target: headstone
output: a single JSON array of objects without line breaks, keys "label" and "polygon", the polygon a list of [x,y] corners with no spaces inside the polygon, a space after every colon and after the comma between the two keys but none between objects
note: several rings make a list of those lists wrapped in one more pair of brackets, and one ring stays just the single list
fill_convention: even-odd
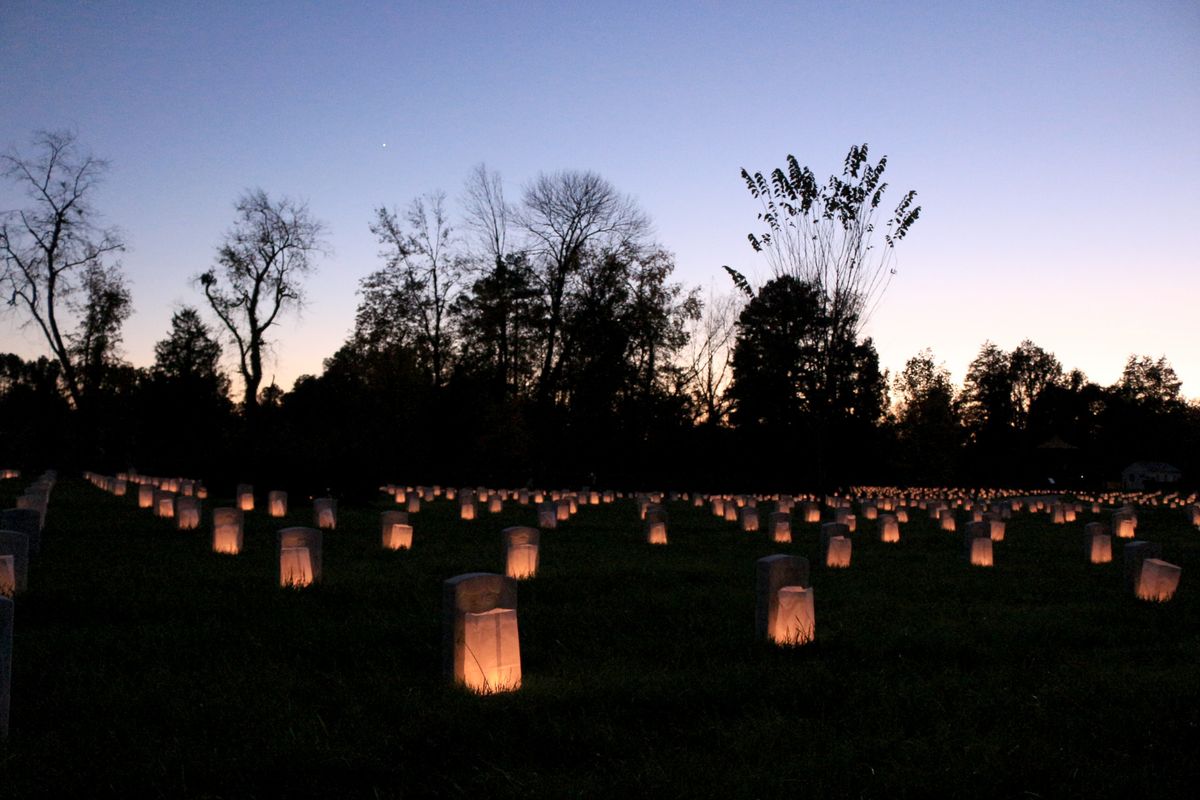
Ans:
[{"label": "headstone", "polygon": [[984,567],[993,567],[993,542],[989,536],[977,536],[969,538],[968,558],[970,565]]},{"label": "headstone", "polygon": [[1136,591],[1139,580],[1142,562],[1148,558],[1162,559],[1162,548],[1160,543],[1136,539],[1125,544],[1123,550],[1123,578],[1129,590]]},{"label": "headstone", "polygon": [[1146,558],[1142,562],[1139,574],[1136,592],[1138,599],[1156,602],[1166,602],[1172,598],[1178,586],[1181,575],[1181,567],[1161,560],[1157,558]]},{"label": "headstone", "polygon": [[392,550],[405,549],[411,549],[413,530],[406,512],[396,511],[386,511],[381,513],[381,539],[383,548]]},{"label": "headstone", "polygon": [[514,579],[491,573],[469,573],[446,580],[443,584],[443,617],[442,628],[443,674],[447,679],[480,693],[509,691],[519,688],[521,680],[520,648],[517,621],[517,585]]},{"label": "headstone", "polygon": [[154,494],[154,511],[155,515],[161,518],[173,518],[175,514],[175,494],[164,490],[156,490]]},{"label": "headstone", "polygon": [[249,512],[254,510],[254,495],[253,486],[248,484],[238,484],[235,491],[235,505],[244,512]]},{"label": "headstone", "polygon": [[1110,563],[1112,559],[1112,539],[1107,525],[1100,522],[1089,522],[1084,527],[1084,551],[1089,563],[1097,564]]},{"label": "headstone", "polygon": [[820,540],[823,553],[827,548],[828,541],[832,538],[838,537],[849,538],[850,534],[850,530],[845,523],[833,522],[826,522],[821,525],[820,530]]},{"label": "headstone", "polygon": [[474,520],[476,517],[476,506],[474,493],[468,490],[464,490],[457,495],[460,509],[460,519],[465,520]]},{"label": "headstone", "polygon": [[506,557],[506,575],[511,578],[520,580],[535,577],[539,563],[539,553],[540,533],[538,529],[526,526],[514,526],[503,529],[502,534]]},{"label": "headstone", "polygon": [[[811,613],[812,609],[808,561],[804,557],[782,554],[760,558],[756,563],[756,634],[759,639],[782,644],[799,644],[811,639],[813,631]],[[790,589],[809,590],[807,603],[800,595]]]},{"label": "headstone", "polygon": [[322,578],[322,532],[317,529],[302,527],[290,527],[278,531],[277,557],[280,568],[280,586],[285,587],[301,587],[320,582]]},{"label": "headstone", "polygon": [[39,529],[44,528],[46,514],[48,506],[49,496],[48,491],[40,491],[28,490],[16,499],[16,505],[18,509],[34,510],[38,515],[38,519]]},{"label": "headstone", "polygon": [[791,528],[791,516],[789,512],[784,510],[780,510],[770,514],[768,523],[773,543],[791,543],[792,539]]},{"label": "headstone", "polygon": [[242,548],[244,531],[243,512],[239,509],[232,507],[213,508],[213,533],[212,548],[214,552],[233,555],[239,554]]},{"label": "headstone", "polygon": [[14,509],[0,510],[0,530],[14,531],[26,535],[28,542],[28,554],[33,557],[40,552],[41,544],[41,532],[36,511],[25,509]]},{"label": "headstone", "polygon": [[969,551],[971,540],[975,538],[990,538],[990,525],[982,520],[965,523],[963,534],[964,544]]},{"label": "headstone", "polygon": [[852,540],[847,536],[830,536],[825,542],[825,555],[824,562],[826,567],[837,568],[845,568],[850,566],[852,553]]},{"label": "headstone", "polygon": [[27,535],[18,531],[0,530],[0,559],[4,559],[7,563],[0,567],[0,594],[10,596],[26,590],[29,564],[29,539]]},{"label": "headstone", "polygon": [[13,616],[14,602],[9,598],[0,596],[0,739],[7,739],[9,731],[12,662],[13,646]]},{"label": "headstone", "polygon": [[900,541],[900,530],[899,523],[895,514],[889,513],[879,514],[878,523],[880,541],[886,543],[894,543]]},{"label": "headstone", "polygon": [[541,529],[557,529],[557,504],[551,500],[539,503],[538,507],[537,526]]},{"label": "headstone", "polygon": [[268,497],[268,507],[269,515],[274,518],[280,518],[286,516],[288,504],[288,497],[287,492],[279,490],[274,490],[269,492]]},{"label": "headstone", "polygon": [[200,527],[201,512],[199,499],[193,496],[183,496],[176,499],[175,519],[179,530],[194,530]]},{"label": "headstone", "polygon": [[335,498],[327,497],[323,498],[315,498],[313,507],[314,515],[314,525],[320,529],[335,530],[337,525],[337,502]]}]

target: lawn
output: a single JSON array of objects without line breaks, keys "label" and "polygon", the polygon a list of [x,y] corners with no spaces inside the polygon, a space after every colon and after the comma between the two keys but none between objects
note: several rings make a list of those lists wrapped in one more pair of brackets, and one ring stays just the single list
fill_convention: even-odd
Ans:
[{"label": "lawn", "polygon": [[[311,503],[295,496],[286,521],[267,517],[263,485],[237,557],[210,552],[211,508],[232,503],[232,485],[206,503],[201,531],[186,532],[80,480],[63,476],[52,495],[42,554],[32,563],[29,591],[16,599],[11,736],[0,748],[0,796],[385,797],[411,796],[892,797],[915,796],[1027,797],[1192,796],[1200,766],[1200,535],[1179,510],[1141,510],[1138,536],[1162,543],[1165,559],[1184,567],[1176,598],[1160,605],[1136,601],[1122,585],[1119,546],[1114,564],[1089,565],[1083,556],[1084,513],[1076,523],[1054,526],[1046,515],[1015,515],[990,570],[966,565],[959,535],[938,531],[924,513],[914,513],[897,545],[877,542],[875,523],[860,520],[849,570],[818,567],[818,526],[796,524],[793,544],[780,546],[682,502],[669,504],[669,546],[646,545],[634,500],[582,507],[574,519],[542,534],[540,574],[518,587],[524,686],[515,693],[479,697],[445,684],[441,676],[441,581],[460,573],[503,570],[502,527],[536,522],[536,510],[509,501],[502,512],[460,522],[454,504],[440,499],[413,516],[414,549],[394,552],[379,547],[379,512],[394,507],[383,493],[374,505],[340,508],[338,529],[324,535],[324,584],[304,590],[279,589],[274,532],[285,525],[311,525]],[[781,551],[811,558],[818,636],[808,646],[784,650],[754,640],[755,559]],[[0,503],[10,507],[23,481],[0,482]]]}]

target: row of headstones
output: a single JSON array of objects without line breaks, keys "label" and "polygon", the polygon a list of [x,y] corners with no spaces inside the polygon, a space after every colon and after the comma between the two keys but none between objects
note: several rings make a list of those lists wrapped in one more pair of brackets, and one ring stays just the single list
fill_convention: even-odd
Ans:
[{"label": "row of headstones", "polygon": [[[40,553],[44,526],[51,494],[56,481],[56,472],[47,470],[17,498],[17,507],[0,511],[0,739],[7,738],[9,729],[15,598],[27,589],[30,560]],[[19,473],[14,470],[4,470],[5,479],[19,478]]]},{"label": "row of headstones", "polygon": [[202,499],[207,499],[208,491],[202,482],[196,479],[179,477],[168,477],[141,475],[135,471],[121,472],[110,476],[85,470],[84,477],[95,486],[116,496],[123,497],[127,495],[131,485],[139,487],[145,486],[173,494]]},{"label": "row of headstones", "polygon": [[[964,530],[963,551],[969,563],[975,566],[994,566],[994,542],[1004,541],[1005,521],[1016,511],[1046,513],[1056,525],[1074,521],[1085,505],[1053,498],[1012,497],[985,510],[982,503],[962,499],[957,504],[971,513]],[[1177,587],[1182,568],[1161,560],[1161,546],[1139,541],[1126,548],[1126,580],[1138,598],[1159,601],[1169,600]],[[857,519],[847,498],[827,497],[825,503],[834,510],[834,521],[821,526],[822,560],[829,566],[850,566],[851,546],[849,534],[855,531]],[[899,503],[878,497],[858,503],[864,519],[879,519],[879,536],[883,542],[899,542],[899,523],[909,521],[903,499]],[[744,533],[760,530],[757,498],[753,496],[712,496],[709,500],[713,514],[728,521],[736,521]],[[1106,525],[1096,522],[1085,527],[1085,554],[1094,564],[1111,562],[1111,539]],[[768,515],[768,528],[775,543],[791,543],[791,512],[795,506],[794,498],[783,496],[776,500],[776,510]],[[949,500],[929,497],[913,504],[926,510],[943,531],[957,530],[956,513]],[[647,499],[641,506],[648,542],[666,544],[665,512]],[[1134,538],[1137,521],[1136,509],[1128,503],[1112,513],[1112,529],[1119,538]],[[801,519],[809,524],[821,521],[821,509],[817,502],[807,501],[799,505]],[[1191,524],[1200,526],[1200,506],[1186,506]],[[1103,513],[1098,499],[1091,502],[1091,513]],[[703,506],[703,497],[696,496],[694,505]],[[879,513],[880,507],[893,509],[895,513]]]},{"label": "row of headstones", "polygon": [[[138,508],[151,510],[158,517],[174,520],[178,530],[194,530],[200,528],[202,515],[202,501],[207,498],[207,490],[185,493],[173,489],[189,489],[193,482],[179,482],[174,479],[144,479],[138,483]],[[222,543],[219,552],[239,552],[241,547],[242,513],[255,510],[254,488],[248,484],[239,484],[235,491],[235,507],[213,508],[214,550],[219,539]],[[313,500],[313,525],[323,529],[337,529],[337,502],[335,498],[326,497]],[[89,472],[84,475],[94,485],[117,496],[126,495],[126,487],[122,479]],[[286,516],[288,507],[288,494],[283,491],[275,490],[268,493],[267,504],[269,516],[277,518]],[[236,538],[232,532],[236,526]]]},{"label": "row of headstones", "polygon": [[537,507],[539,527],[554,528],[557,522],[567,521],[584,505],[596,505],[613,502],[621,495],[612,491],[601,492],[585,488],[581,491],[542,490],[522,489],[516,490],[479,487],[458,489],[435,486],[402,487],[390,484],[380,489],[392,496],[397,504],[404,505],[409,513],[420,512],[422,502],[431,502],[439,497],[457,503],[460,519],[469,521],[477,518],[481,506],[491,513],[503,512],[505,501],[512,500],[523,506],[533,504]]},{"label": "row of headstones", "polygon": [[[323,536],[321,530],[302,527],[292,527],[280,530],[277,535],[277,555],[279,567],[279,585],[285,588],[302,588],[323,581]],[[505,573],[507,577],[518,580],[536,577],[539,561],[540,530],[526,526],[510,526],[502,530],[502,540],[505,562]],[[414,529],[405,521],[401,521],[395,516],[405,512],[384,512],[382,523],[383,548],[394,550],[411,549]]]},{"label": "row of headstones", "polygon": [[[517,603],[517,583],[512,577],[491,573],[469,573],[446,580],[443,584],[443,615],[442,632],[443,674],[449,680],[475,692],[486,694],[519,689],[522,679]],[[799,556],[779,554],[759,559],[756,564],[755,630],[758,639],[784,646],[798,646],[813,642],[816,634],[814,597],[807,560]]]},{"label": "row of headstones", "polygon": [[[821,556],[827,567],[848,567],[851,561],[852,541],[850,534],[856,531],[858,518],[847,504],[828,497],[826,502],[833,510],[833,521],[821,523]],[[999,512],[986,512],[975,508],[964,532],[964,552],[971,565],[991,567],[993,558],[991,541],[1003,541],[1005,529],[1004,516]],[[761,530],[757,497],[728,498],[717,496],[709,499],[712,513],[720,519],[737,522],[741,531],[751,533]],[[880,504],[863,503],[860,509],[864,519],[877,521],[879,539],[885,543],[900,542],[900,524],[909,521],[908,511],[904,506],[888,503],[881,505],[895,513],[879,512]],[[781,498],[776,501],[776,510],[767,514],[767,530],[774,543],[791,543],[793,512],[797,507],[793,498]],[[647,522],[647,537],[653,543],[666,543],[665,511],[652,505],[643,510],[643,519],[652,520]],[[820,505],[813,501],[804,501],[797,506],[801,520],[806,523],[820,523],[822,515]],[[939,520],[944,530],[955,530],[955,519],[952,510],[930,504],[930,516]],[[696,506],[704,506],[703,498],[697,496]]]},{"label": "row of headstones", "polygon": [[1113,560],[1113,538],[1129,539],[1122,548],[1122,578],[1126,589],[1140,599],[1153,602],[1165,602],[1174,597],[1181,579],[1182,567],[1162,559],[1163,552],[1161,543],[1136,538],[1138,520],[1136,510],[1126,507],[1113,514],[1111,526],[1099,521],[1088,522],[1084,527],[1084,553],[1089,562],[1095,564],[1108,564]]}]

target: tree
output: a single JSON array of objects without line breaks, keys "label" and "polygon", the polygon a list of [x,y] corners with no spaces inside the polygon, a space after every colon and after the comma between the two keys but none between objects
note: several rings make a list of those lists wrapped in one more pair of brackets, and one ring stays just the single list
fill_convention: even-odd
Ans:
[{"label": "tree", "polygon": [[362,297],[356,323],[357,338],[363,338],[374,346],[413,346],[433,386],[442,385],[452,349],[449,309],[464,273],[464,262],[454,250],[453,230],[448,217],[444,193],[436,192],[412,201],[405,215],[406,225],[402,225],[396,212],[383,207],[377,207],[375,221],[369,226],[383,247],[380,253],[387,265],[363,279],[360,290]]},{"label": "tree", "polygon": [[82,283],[84,302],[75,304],[80,323],[70,338],[71,348],[84,396],[92,397],[104,386],[112,368],[119,365],[119,346],[122,339],[122,326],[131,314],[131,295],[121,272],[114,267],[92,264],[85,270]]},{"label": "tree", "polygon": [[171,328],[166,338],[156,343],[154,349],[155,355],[154,374],[198,393],[212,393],[223,397],[227,395],[230,383],[220,366],[222,351],[220,345],[194,307],[184,306],[174,313],[171,320]]},{"label": "tree", "polygon": [[[490,274],[475,283],[472,294],[481,302],[467,305],[474,306],[480,322],[485,322],[491,330],[490,340],[494,343],[494,371],[503,395],[507,396],[516,382],[520,380],[514,349],[509,342],[514,314],[528,309],[532,296],[529,290],[533,275],[524,256],[515,259],[508,249],[508,231],[513,212],[504,199],[502,179],[498,173],[488,171],[484,164],[479,164],[471,171],[466,183],[463,204],[468,228],[473,230]],[[516,266],[520,274],[511,275],[511,266]]]},{"label": "tree", "polygon": [[1012,377],[1008,354],[992,342],[988,341],[982,345],[979,353],[968,367],[960,397],[960,409],[963,423],[972,442],[989,447],[1003,444],[1006,438],[1012,433],[1014,416]]},{"label": "tree", "polygon": [[[116,340],[114,335],[128,314],[128,294],[117,266],[106,264],[107,257],[125,248],[117,229],[101,227],[92,200],[108,164],[80,150],[74,134],[67,132],[42,132],[33,139],[39,155],[27,158],[14,151],[0,157],[3,176],[15,184],[32,202],[27,208],[4,213],[0,219],[0,254],[4,255],[0,280],[11,306],[19,307],[40,330],[61,370],[60,379],[73,407],[82,407],[99,358]],[[74,337],[66,328],[69,316],[84,316]],[[92,300],[106,304],[90,314]],[[86,295],[86,302],[78,302],[80,294]]]},{"label": "tree", "polygon": [[546,308],[546,320],[543,332],[542,365],[539,380],[539,396],[547,402],[553,395],[568,280],[579,271],[589,248],[611,252],[636,244],[649,230],[649,220],[630,197],[618,193],[610,183],[593,172],[566,171],[540,175],[525,189],[519,221],[531,241],[530,252],[534,256]]},{"label": "tree", "polygon": [[848,453],[866,445],[882,415],[887,383],[879,369],[878,356],[870,339],[855,341],[853,320],[835,332],[820,287],[788,274],[769,280],[747,304],[739,317],[732,360],[733,376],[729,390],[733,422],[744,432],[762,435],[762,444],[787,448],[802,447],[811,453],[809,478],[825,486],[848,460]]},{"label": "tree", "polygon": [[506,255],[501,263],[475,280],[473,284],[456,298],[452,311],[459,334],[459,364],[469,371],[488,375],[500,398],[519,398],[532,391],[538,356],[539,332],[543,316],[543,306],[533,270],[523,253]]},{"label": "tree", "polygon": [[819,410],[821,390],[820,385],[828,320],[825,316],[819,288],[789,274],[768,281],[743,309],[736,324],[737,335],[732,356],[732,381],[729,391],[733,420],[739,427],[758,426],[781,430],[805,424]]},{"label": "tree", "polygon": [[235,345],[238,357],[238,368],[243,384],[243,409],[251,417],[259,406],[258,392],[263,378],[263,356],[270,343],[267,334],[286,310],[302,305],[304,297],[302,279],[315,268],[314,259],[323,252],[325,225],[312,216],[306,203],[284,198],[274,201],[261,188],[244,193],[235,204],[236,219],[218,252],[217,266],[201,274],[199,280],[206,298]]},{"label": "tree", "polygon": [[886,221],[882,252],[874,254],[876,218],[887,184],[881,181],[888,161],[885,155],[873,166],[868,159],[868,144],[850,147],[841,176],[832,175],[824,185],[818,184],[810,168],[800,166],[794,156],[788,155],[786,170],[776,169],[768,176],[743,169],[741,174],[751,195],[762,204],[757,218],[768,226],[765,232],[747,235],[754,250],[765,255],[776,277],[788,275],[819,288],[831,335],[841,335],[842,328],[850,324],[855,338],[869,319],[893,275],[894,248],[916,222],[922,209],[914,204],[916,192],[909,190]]},{"label": "tree", "polygon": [[1037,398],[1047,387],[1061,384],[1063,377],[1063,367],[1054,354],[1046,351],[1029,340],[1024,340],[1008,357],[1012,391],[1012,405],[1015,423],[1018,429],[1023,431],[1027,428],[1030,411]]},{"label": "tree", "polygon": [[947,368],[935,362],[932,351],[926,348],[910,359],[893,383],[899,397],[898,410],[898,432],[902,449],[899,455],[905,477],[912,482],[943,483],[951,478],[954,472],[953,466],[958,443],[958,421],[954,405],[954,392]]},{"label": "tree", "polygon": [[1161,410],[1181,404],[1180,389],[1182,384],[1173,368],[1164,355],[1155,360],[1149,356],[1141,356],[1129,355],[1122,376],[1114,388],[1121,398]]},{"label": "tree", "polygon": [[728,411],[727,389],[731,374],[732,345],[740,306],[738,296],[731,294],[718,295],[711,292],[708,300],[701,309],[699,316],[691,320],[688,335],[688,347],[684,361],[684,382],[691,399],[694,418],[710,426],[721,425]]}]

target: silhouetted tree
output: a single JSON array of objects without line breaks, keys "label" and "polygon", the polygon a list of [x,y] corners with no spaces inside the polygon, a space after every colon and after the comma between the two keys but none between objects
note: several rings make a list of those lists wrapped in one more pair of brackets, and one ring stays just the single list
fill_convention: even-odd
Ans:
[{"label": "silhouetted tree", "polygon": [[58,361],[42,357],[27,362],[14,354],[0,354],[0,461],[9,464],[49,463],[64,464],[69,439],[73,436],[70,403],[61,390],[61,366]]},{"label": "silhouetted tree", "polygon": [[406,225],[402,225],[396,212],[382,207],[378,208],[371,229],[383,247],[380,253],[386,266],[364,279],[360,290],[361,298],[355,329],[371,343],[409,344],[416,349],[433,385],[442,386],[452,351],[449,309],[461,282],[465,266],[461,255],[457,253],[443,193],[437,192],[412,201],[405,215]]},{"label": "silhouetted tree", "polygon": [[893,383],[898,398],[897,425],[900,450],[897,455],[900,469],[907,482],[942,485],[953,481],[960,442],[958,417],[954,405],[954,391],[947,368],[935,362],[932,351],[925,349],[909,359]]},{"label": "silhouetted tree", "polygon": [[968,367],[959,401],[963,424],[970,441],[984,448],[992,450],[1009,445],[1013,431],[1014,419],[1012,378],[1008,354],[990,341],[984,343],[979,353]]},{"label": "silhouetted tree", "polygon": [[154,374],[186,388],[188,392],[226,397],[230,387],[230,381],[221,368],[220,361],[222,353],[221,347],[195,308],[184,305],[172,315],[171,328],[166,338],[155,344]]},{"label": "silhouetted tree", "polygon": [[236,219],[218,252],[217,266],[201,274],[199,280],[209,304],[230,336],[237,351],[239,373],[243,383],[243,408],[250,417],[258,407],[258,395],[263,376],[263,355],[269,345],[268,332],[284,312],[303,303],[303,277],[313,270],[315,257],[323,251],[324,225],[310,214],[307,204],[286,198],[272,200],[261,188],[244,193],[235,204]]},{"label": "silhouetted tree", "polygon": [[732,357],[732,381],[729,392],[732,403],[732,419],[739,427],[760,426],[781,431],[804,424],[819,412],[822,401],[823,360],[828,324],[819,287],[790,275],[784,275],[767,282],[741,312],[736,326],[737,334]]},{"label": "silhouetted tree", "polygon": [[1182,384],[1173,368],[1164,355],[1155,360],[1149,356],[1141,356],[1129,355],[1122,376],[1114,388],[1121,397],[1135,403],[1147,405],[1160,410],[1164,410],[1181,402],[1180,389]]},{"label": "silhouetted tree", "polygon": [[[28,158],[14,151],[0,156],[1,173],[31,200],[29,207],[4,213],[0,219],[0,252],[3,256],[3,270],[0,277],[10,307],[17,307],[39,328],[60,368],[59,379],[73,406],[81,408],[87,401],[87,391],[98,378],[104,355],[115,345],[120,326],[128,314],[128,294],[117,266],[105,263],[108,256],[125,248],[118,230],[98,226],[99,216],[91,202],[108,164],[80,150],[74,134],[67,132],[43,132],[34,137],[38,154]],[[72,315],[79,321],[74,336],[66,327]]]},{"label": "silhouetted tree", "polygon": [[728,411],[728,400],[726,393],[731,376],[732,345],[741,304],[739,298],[732,294],[717,295],[712,292],[700,310],[700,314],[689,321],[688,347],[683,360],[683,384],[690,398],[693,419],[710,427],[724,424]]},{"label": "silhouetted tree", "polygon": [[1063,369],[1061,364],[1053,354],[1046,351],[1029,340],[1025,340],[1008,356],[1008,360],[1012,389],[1012,403],[1015,426],[1023,432],[1027,427],[1028,419],[1031,408],[1038,397],[1047,387],[1059,384],[1063,377]]},{"label": "silhouetted tree", "polygon": [[84,396],[93,396],[103,390],[112,370],[120,364],[119,348],[122,338],[122,326],[132,312],[131,296],[122,273],[114,267],[93,263],[83,273],[82,300],[74,303],[80,321],[77,329],[70,338],[70,348],[76,364]]},{"label": "silhouetted tree", "polygon": [[866,445],[882,416],[887,385],[879,369],[878,356],[870,340],[855,341],[853,320],[845,320],[841,330],[833,333],[820,288],[788,274],[768,281],[743,309],[738,321],[733,357],[733,377],[729,392],[733,404],[732,419],[752,447],[769,445],[787,450],[803,447],[808,456],[804,465],[808,479],[824,486],[843,474],[849,464],[848,453]]},{"label": "silhouetted tree", "polygon": [[[466,182],[463,203],[467,227],[473,231],[480,250],[483,274],[472,287],[473,300],[466,301],[459,310],[459,316],[467,323],[466,336],[474,339],[472,350],[476,356],[486,355],[502,394],[506,397],[533,374],[520,340],[522,329],[530,329],[533,317],[530,313],[535,295],[533,288],[534,275],[524,254],[510,253],[509,229],[513,219],[513,210],[505,200],[501,176],[480,163],[471,172]],[[475,329],[471,323],[487,328],[486,336],[471,336]]]},{"label": "silhouetted tree", "polygon": [[458,296],[452,309],[459,335],[460,365],[468,371],[492,376],[492,382],[501,397],[525,397],[532,391],[536,373],[544,312],[541,292],[537,289],[535,273],[522,253],[504,256],[503,263],[481,275],[467,290]]},{"label": "silhouetted tree", "polygon": [[564,310],[570,281],[579,271],[588,250],[613,252],[638,243],[648,232],[649,220],[630,198],[620,194],[609,182],[592,172],[566,171],[539,175],[524,191],[518,221],[530,240],[528,247],[545,300],[546,320],[544,327],[538,392],[544,403],[554,397]]}]

